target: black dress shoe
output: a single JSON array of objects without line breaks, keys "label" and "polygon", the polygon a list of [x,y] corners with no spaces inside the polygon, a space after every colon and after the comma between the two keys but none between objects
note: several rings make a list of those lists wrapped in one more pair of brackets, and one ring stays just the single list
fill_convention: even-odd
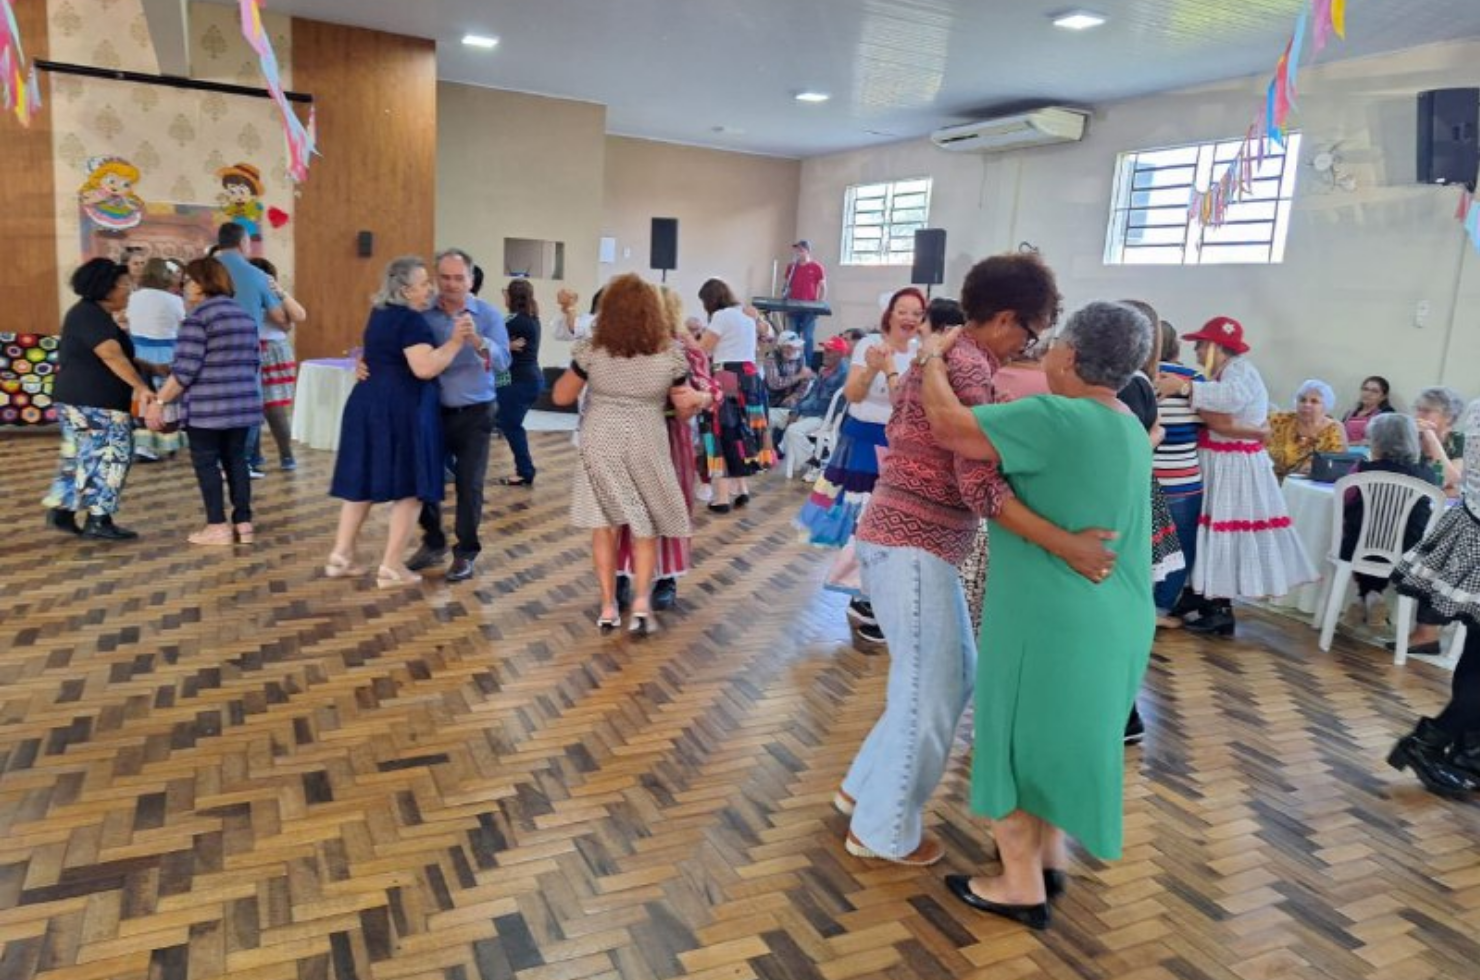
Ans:
[{"label": "black dress shoe", "polygon": [[423,544],[406,563],[407,569],[411,571],[421,571],[436,566],[440,566],[447,558],[447,548],[431,548]]},{"label": "black dress shoe", "polygon": [[84,537],[95,539],[117,541],[137,539],[138,533],[114,524],[110,516],[89,515],[80,534]]},{"label": "black dress shoe", "polygon": [[76,515],[73,511],[58,507],[50,509],[46,514],[45,523],[48,528],[75,535],[82,533],[76,524]]},{"label": "black dress shoe", "polygon": [[[1408,653],[1413,655],[1430,656],[1439,656],[1442,652],[1440,641],[1436,640],[1415,644],[1409,644]],[[1397,640],[1387,641],[1384,645],[1386,649],[1392,652],[1397,652]]]},{"label": "black dress shoe", "polygon": [[1434,794],[1452,798],[1461,798],[1480,787],[1480,779],[1473,778],[1467,771],[1454,767],[1450,760],[1450,751],[1455,740],[1449,733],[1439,728],[1431,719],[1422,717],[1412,733],[1400,740],[1391,751],[1387,759],[1388,764],[1399,771],[1411,768],[1425,788]]},{"label": "black dress shoe", "polygon": [[664,578],[657,581],[653,587],[651,595],[651,601],[652,609],[656,611],[664,611],[672,609],[676,602],[677,594],[677,583],[675,578]]},{"label": "black dress shoe", "polygon": [[1069,876],[1067,872],[1058,869],[1044,868],[1043,875],[1046,895],[1049,900],[1053,900],[1062,896],[1067,890]]},{"label": "black dress shoe", "polygon": [[475,570],[475,557],[456,557],[445,577],[447,582],[458,582],[465,581],[473,577]]},{"label": "black dress shoe", "polygon": [[1235,634],[1236,622],[1231,604],[1220,604],[1205,607],[1196,618],[1184,620],[1184,629],[1194,634],[1230,637]]},{"label": "black dress shoe", "polygon": [[1027,926],[1036,930],[1047,930],[1050,920],[1049,906],[1046,902],[1033,905],[1016,905],[995,903],[974,894],[970,888],[970,877],[963,875],[947,875],[944,882],[952,894],[965,904],[977,910],[1000,916]]},{"label": "black dress shoe", "polygon": [[733,505],[735,509],[741,509],[748,505],[750,497],[749,493],[742,493],[733,498]]}]

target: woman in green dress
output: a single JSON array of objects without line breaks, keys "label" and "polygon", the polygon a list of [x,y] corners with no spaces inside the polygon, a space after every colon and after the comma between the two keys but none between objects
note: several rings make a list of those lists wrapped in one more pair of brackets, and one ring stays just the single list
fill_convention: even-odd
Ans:
[{"label": "woman in green dress", "polygon": [[1115,396],[1149,355],[1153,327],[1142,314],[1122,304],[1095,302],[1074,314],[1053,342],[1043,362],[1052,394],[968,409],[953,395],[940,356],[957,337],[927,338],[918,357],[924,371],[924,402],[936,440],[964,457],[996,462],[1022,503],[1066,530],[1096,526],[1116,532],[1118,557],[1091,581],[994,522],[977,673],[972,807],[992,819],[1003,872],[994,877],[947,876],[948,888],[967,905],[1042,929],[1049,921],[1048,901],[1065,887],[1066,833],[1100,859],[1118,858],[1122,847],[1123,728],[1147,663],[1154,631],[1148,486],[1151,476],[1151,449],[1141,424]]}]

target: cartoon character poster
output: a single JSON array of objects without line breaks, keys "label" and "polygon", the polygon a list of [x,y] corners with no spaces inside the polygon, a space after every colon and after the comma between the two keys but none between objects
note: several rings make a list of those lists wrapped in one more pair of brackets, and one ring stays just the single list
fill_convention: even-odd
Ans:
[{"label": "cartoon character poster", "polygon": [[262,241],[261,225],[266,211],[260,199],[264,192],[264,188],[259,169],[247,163],[237,163],[217,171],[216,176],[221,181],[222,193],[218,196],[219,212],[222,223],[233,222],[244,227],[253,241]]},{"label": "cartoon character poster", "polygon": [[140,224],[146,204],[134,190],[141,177],[139,169],[124,158],[116,156],[98,156],[86,161],[88,176],[78,192],[80,204],[85,215],[105,234],[120,235]]}]

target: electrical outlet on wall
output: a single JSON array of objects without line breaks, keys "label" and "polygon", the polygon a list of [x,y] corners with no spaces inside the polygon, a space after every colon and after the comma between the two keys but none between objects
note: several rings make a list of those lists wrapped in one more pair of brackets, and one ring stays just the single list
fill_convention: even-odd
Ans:
[{"label": "electrical outlet on wall", "polygon": [[1427,300],[1419,300],[1415,306],[1414,319],[1414,325],[1421,328],[1426,327],[1431,311],[1431,303]]}]

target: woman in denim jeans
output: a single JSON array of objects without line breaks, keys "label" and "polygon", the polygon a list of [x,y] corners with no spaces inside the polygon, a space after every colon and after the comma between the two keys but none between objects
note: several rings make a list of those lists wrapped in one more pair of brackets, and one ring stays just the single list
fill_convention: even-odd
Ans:
[{"label": "woman in denim jeans", "polygon": [[[852,855],[910,865],[929,865],[944,856],[941,841],[923,834],[923,809],[944,771],[957,723],[972,690],[976,667],[975,648],[958,566],[972,549],[980,517],[988,515],[1090,573],[1113,561],[1097,531],[1074,535],[1041,520],[1014,499],[991,464],[964,459],[934,440],[921,400],[921,367],[906,372],[887,431],[891,449],[857,529],[857,552],[864,582],[891,654],[885,711],[862,745],[834,801],[852,819],[845,846]],[[1003,360],[1018,354],[1054,321],[1060,301],[1052,271],[1034,254],[1010,254],[983,260],[970,271],[963,286],[962,303],[969,323],[945,359],[952,389],[968,405],[994,402],[993,376]]]}]

